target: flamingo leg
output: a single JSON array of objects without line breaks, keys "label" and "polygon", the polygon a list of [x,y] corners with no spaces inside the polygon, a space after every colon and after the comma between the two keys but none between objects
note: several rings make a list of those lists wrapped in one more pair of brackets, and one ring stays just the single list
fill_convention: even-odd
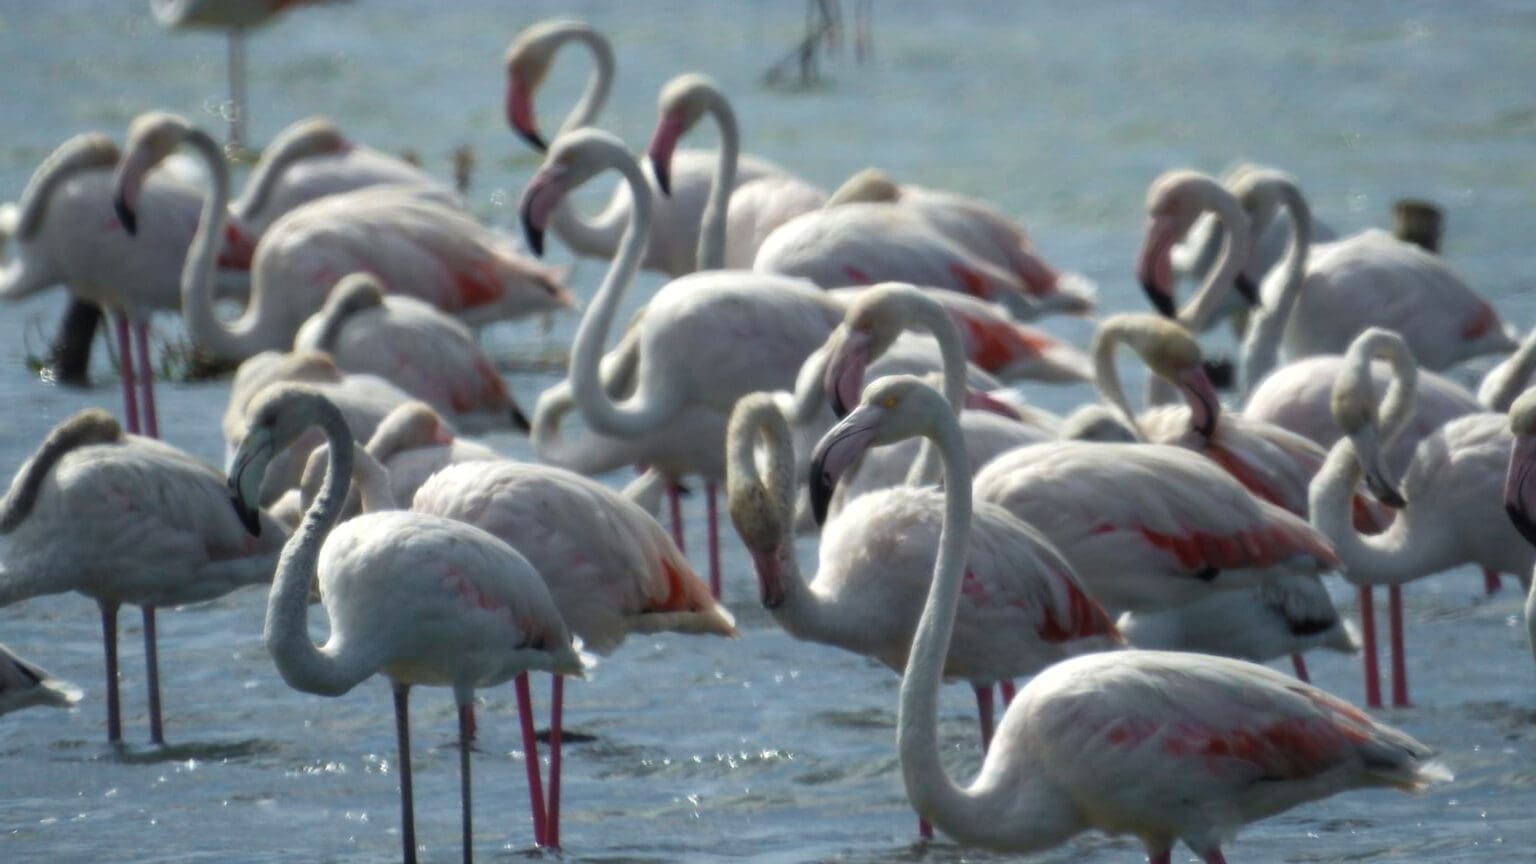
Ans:
[{"label": "flamingo leg", "polygon": [[539,763],[527,672],[518,675],[515,680],[515,691],[517,700],[530,793],[535,846],[545,846],[546,817],[542,778]]},{"label": "flamingo leg", "polygon": [[462,851],[464,864],[472,864],[472,802],[470,752],[474,734],[473,705],[467,702],[458,706],[462,820]]},{"label": "flamingo leg", "polygon": [[1359,587],[1362,652],[1365,682],[1365,699],[1368,708],[1382,708],[1379,673],[1379,661],[1372,586],[1363,585]]},{"label": "flamingo leg", "polygon": [[673,538],[680,552],[686,552],[681,509],[680,491],[681,487],[674,482],[668,486],[667,493]]},{"label": "flamingo leg", "polygon": [[1148,864],[1171,864],[1171,849],[1167,849],[1157,852],[1148,851]]},{"label": "flamingo leg", "polygon": [[396,682],[393,686],[393,691],[399,760],[402,821],[401,829],[403,852],[403,861],[407,864],[416,864],[417,854],[414,825],[414,809],[409,734],[408,697],[409,685]]},{"label": "flamingo leg", "polygon": [[1016,694],[1016,684],[1010,679],[1005,679],[999,682],[998,687],[1005,708],[1010,705]]},{"label": "flamingo leg", "polygon": [[158,425],[153,383],[154,377],[150,359],[149,340],[150,329],[147,321],[135,325],[135,349],[137,356],[137,369],[138,383],[142,393],[142,414],[144,434],[153,438],[158,438]]},{"label": "flamingo leg", "polygon": [[546,838],[549,847],[558,850],[560,846],[559,829],[562,751],[563,697],[564,675],[555,674],[552,681],[552,696],[550,734],[550,755],[549,797],[547,817]]},{"label": "flamingo leg", "polygon": [[152,744],[164,745],[163,727],[159,685],[156,616],[155,606],[151,605],[141,606],[145,646],[146,684],[148,695],[148,707]]},{"label": "flamingo leg", "polygon": [[720,564],[720,552],[717,485],[713,480],[706,482],[708,533],[708,549],[710,572],[710,587],[712,595],[716,600],[720,597],[722,588]]},{"label": "flamingo leg", "polygon": [[1226,860],[1219,848],[1215,848],[1205,853],[1202,857],[1206,864],[1227,864]]},{"label": "flamingo leg", "polygon": [[118,342],[119,370],[124,401],[125,419],[128,430],[131,434],[140,434],[140,429],[132,355],[130,344],[131,340],[129,322],[121,312],[114,316],[114,325]]},{"label": "flamingo leg", "polygon": [[118,602],[98,601],[102,622],[106,668],[108,741],[114,744],[121,740],[121,717],[118,678],[117,629],[117,615],[119,606]]},{"label": "flamingo leg", "polygon": [[991,685],[973,687],[977,704],[982,744],[984,753],[989,749],[994,729],[994,699]]},{"label": "flamingo leg", "polygon": [[930,823],[925,819],[920,817],[919,822],[919,835],[921,840],[926,841],[931,841],[934,837],[934,832]]},{"label": "flamingo leg", "polygon": [[1290,655],[1296,676],[1302,683],[1310,683],[1310,678],[1304,657],[1300,653]]},{"label": "flamingo leg", "polygon": [[1392,655],[1392,698],[1394,707],[1410,707],[1407,681],[1403,614],[1402,603],[1402,589],[1400,585],[1393,585],[1388,588],[1391,645]]},{"label": "flamingo leg", "polygon": [[1498,572],[1488,568],[1483,568],[1485,593],[1491,595],[1496,593],[1500,590],[1502,583]]}]

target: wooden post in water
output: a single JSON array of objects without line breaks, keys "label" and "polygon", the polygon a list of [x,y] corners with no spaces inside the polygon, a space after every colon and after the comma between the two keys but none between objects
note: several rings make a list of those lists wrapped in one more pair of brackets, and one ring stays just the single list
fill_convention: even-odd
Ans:
[{"label": "wooden post in water", "polygon": [[1400,239],[1413,243],[1435,254],[1439,254],[1444,218],[1442,209],[1432,202],[1420,199],[1400,199],[1393,205],[1393,234]]}]

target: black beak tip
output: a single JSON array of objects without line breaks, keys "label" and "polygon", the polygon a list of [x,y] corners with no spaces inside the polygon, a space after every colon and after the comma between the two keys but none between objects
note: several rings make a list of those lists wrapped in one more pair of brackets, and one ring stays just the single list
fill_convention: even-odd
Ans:
[{"label": "black beak tip", "polygon": [[531,433],[531,423],[518,404],[512,402],[510,409],[510,413],[511,421],[515,429],[526,435]]},{"label": "black beak tip", "polygon": [[232,495],[230,501],[248,534],[258,538],[261,534],[261,526],[258,511],[252,508],[247,508],[238,496]]},{"label": "black beak tip", "polygon": [[831,406],[837,419],[842,419],[849,414],[851,409],[845,403],[842,398],[841,393],[834,389],[831,401]]},{"label": "black beak tip", "polygon": [[670,187],[670,172],[664,169],[652,159],[651,164],[652,173],[657,183],[658,188],[664,196],[670,197],[671,192]]},{"label": "black beak tip", "polygon": [[1177,312],[1172,298],[1167,294],[1161,291],[1149,280],[1143,280],[1141,283],[1143,291],[1157,312],[1168,318],[1177,318]]},{"label": "black beak tip", "polygon": [[529,248],[536,257],[542,258],[544,253],[544,230],[534,226],[528,207],[525,204],[521,218],[522,227],[525,240]]},{"label": "black beak tip", "polygon": [[812,475],[809,487],[809,492],[814,520],[818,526],[824,525],[827,517],[831,497],[835,487],[835,481],[817,468],[813,467]]},{"label": "black beak tip", "polygon": [[1506,512],[1515,528],[1527,542],[1536,545],[1536,526],[1523,510],[1513,504],[1506,504]]},{"label": "black beak tip", "polygon": [[1380,489],[1372,489],[1373,495],[1384,505],[1393,509],[1400,509],[1406,505],[1406,501],[1397,489],[1388,486]]},{"label": "black beak tip", "polygon": [[547,143],[537,130],[533,130],[515,129],[516,133],[535,150],[540,153],[546,153],[548,149]]},{"label": "black beak tip", "polygon": [[1230,390],[1234,384],[1235,370],[1232,361],[1226,358],[1208,359],[1203,361],[1203,366],[1209,379],[1214,387],[1219,390]]},{"label": "black beak tip", "polygon": [[1263,305],[1257,287],[1247,274],[1240,273],[1234,280],[1234,286],[1238,293],[1250,307],[1258,308]]},{"label": "black beak tip", "polygon": [[137,222],[135,212],[129,207],[124,199],[116,196],[113,203],[116,214],[126,233],[132,236],[136,236]]}]

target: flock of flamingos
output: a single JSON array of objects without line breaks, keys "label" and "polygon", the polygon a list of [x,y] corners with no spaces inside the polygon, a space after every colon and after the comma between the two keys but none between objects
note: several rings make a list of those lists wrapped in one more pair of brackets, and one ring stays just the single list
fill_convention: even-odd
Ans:
[{"label": "flock of flamingos", "polygon": [[[1536,339],[1518,346],[1493,310],[1433,253],[1380,230],[1337,239],[1286,173],[1248,165],[1223,180],[1172,170],[1151,184],[1137,274],[1156,312],[1103,318],[1087,353],[1022,323],[1042,314],[1091,314],[1092,287],[1042,260],[1020,226],[983,201],[863,171],[830,195],[774,164],[742,153],[731,104],[706,76],[680,75],[661,91],[657,126],[644,155],[595,127],[616,66],[608,41],[580,21],[546,21],[523,31],[506,54],[506,120],[545,160],[521,195],[521,224],[535,256],[551,233],[577,254],[611,260],[574,336],[567,376],[525,413],[477,344],[473,327],[575,306],[562,275],[468,214],[457,194],[417,168],[350,141],[324,120],[299,122],[270,144],[237,198],[220,143],[183,118],[159,112],[137,117],[122,149],[100,133],[72,137],[43,162],[6,220],[0,298],[13,300],[59,284],[114,315],[126,421],[89,409],[57,425],[20,469],[0,505],[0,605],[73,590],[97,601],[105,639],[108,739],[121,740],[116,622],[121,603],[143,609],[151,740],[163,742],[155,653],[155,610],[270,584],[264,642],[283,680],[300,691],[338,697],[378,673],[392,681],[399,738],[404,860],[415,860],[407,699],[412,685],[451,686],[459,706],[464,860],[472,851],[469,757],[476,689],[516,681],[536,844],[559,847],[562,682],[637,632],[735,635],[733,616],[720,604],[718,485],[753,563],[762,603],[789,634],[873,657],[902,674],[897,743],[908,797],[923,822],[966,844],[1021,851],[1052,847],[1090,828],[1137,836],[1157,864],[1181,841],[1212,864],[1241,825],[1354,787],[1421,788],[1450,777],[1425,745],[1307,683],[1304,651],[1358,647],[1320,580],[1331,572],[1360,587],[1366,706],[1382,705],[1372,586],[1389,586],[1391,702],[1406,705],[1401,585],[1464,563],[1526,578],[1536,560],[1536,396],[1520,396],[1536,366]],[[224,418],[228,476],[159,441],[147,324],[160,311],[179,311],[196,346],[239,365]],[[937,736],[937,698],[945,678],[974,687],[986,761],[969,787],[944,773]],[[595,72],[558,134],[546,135],[534,96],[564,46],[588,52]],[[78,698],[35,666],[11,657],[0,668],[0,711]],[[1234,393],[1222,403],[1196,337],[1229,319],[1243,329]],[[1010,383],[1094,381],[1102,400],[1061,418],[1022,403]],[[697,571],[682,549],[677,488],[686,479],[704,485],[711,543]],[[457,433],[527,428],[543,464],[511,461]],[[527,672],[553,674],[547,779],[537,752]],[[1474,396],[1436,371],[1488,353],[1510,354]],[[1153,408],[1133,410],[1116,371],[1121,348],[1144,360]],[[613,319],[640,268],[672,277],[627,325]],[[597,216],[580,216],[565,200],[581,185],[618,179],[618,190]],[[182,150],[203,161],[205,188],[157,165]],[[807,581],[796,562],[797,537],[820,533],[818,571]],[[677,146],[705,119],[719,129],[718,151]],[[621,492],[588,477],[635,464],[644,471]],[[331,635],[317,647],[306,625],[317,594]],[[1173,299],[1180,272],[1201,285],[1181,309]],[[1255,664],[1292,655],[1295,677]],[[994,727],[994,687],[1007,707]]]}]

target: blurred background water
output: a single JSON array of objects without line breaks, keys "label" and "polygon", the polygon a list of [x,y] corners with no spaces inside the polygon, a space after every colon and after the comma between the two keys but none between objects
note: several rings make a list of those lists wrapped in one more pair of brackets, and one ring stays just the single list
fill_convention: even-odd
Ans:
[{"label": "blurred background water", "polygon": [[[1142,308],[1132,274],[1146,184],[1170,166],[1217,171],[1242,158],[1282,165],[1302,180],[1316,214],[1347,231],[1388,222],[1391,201],[1406,194],[1434,199],[1446,208],[1445,257],[1523,330],[1535,321],[1530,213],[1536,212],[1536,7],[1517,2],[1218,3],[1187,0],[1139,4],[971,3],[876,4],[871,62],[834,59],[815,88],[765,89],[760,77],[803,33],[801,2],[360,2],[287,14],[249,41],[249,139],[263,142],[297,117],[327,113],[352,137],[389,152],[416,151],[430,170],[447,177],[452,150],[467,143],[479,157],[469,197],[481,216],[510,226],[520,190],[539,161],[504,127],[502,51],[524,25],[557,14],[585,17],[613,40],[620,74],[602,123],[639,148],[651,131],[658,87],[679,71],[705,70],[733,97],[747,147],[830,189],[855,170],[875,163],[897,178],[985,196],[1026,222],[1049,260],[1095,278],[1108,311]],[[169,747],[147,748],[137,615],[123,615],[125,749],[105,745],[100,635],[94,605],[74,594],[0,608],[0,640],[83,687],[86,699],[72,712],[34,710],[0,718],[0,861],[390,861],[398,858],[395,754],[387,685],[376,680],[337,700],[298,694],[280,682],[259,641],[265,594],[251,590],[161,616],[161,662]],[[743,627],[739,641],[637,637],[568,693],[567,725],[594,738],[568,749],[563,857],[597,861],[992,860],[944,842],[917,848],[894,753],[895,676],[846,653],[790,641],[758,606],[747,559],[732,535],[725,540],[726,598]],[[1419,797],[1360,792],[1297,810],[1248,829],[1229,853],[1240,861],[1514,861],[1530,857],[1536,796],[1536,684],[1513,589],[1484,599],[1478,574],[1466,567],[1408,588],[1408,650],[1416,707],[1383,714],[1441,750],[1458,779]],[[0,2],[0,198],[15,199],[38,162],[70,134],[101,129],[120,141],[128,120],[146,108],[174,109],[221,131],[226,94],[222,38],[162,31],[141,1]],[[0,474],[9,476],[53,424],[86,404],[119,410],[115,374],[99,345],[93,391],[42,384],[24,362],[42,351],[64,304],[59,292],[0,310]],[[509,689],[485,693],[476,771],[477,851],[484,861],[534,858]],[[423,690],[415,702],[418,834],[428,861],[457,861],[457,778],[451,698]],[[218,426],[228,383],[165,383],[160,391],[163,437],[213,462],[223,455]],[[511,359],[561,352],[575,324],[573,315],[549,323],[497,325],[486,338]],[[942,725],[954,774],[967,777],[978,761],[970,693],[948,689]],[[554,130],[589,68],[575,51],[559,62],[538,103],[546,128]],[[1138,843],[1089,835],[1032,861],[1140,861]],[[1313,655],[1314,681],[1355,701],[1362,692],[1355,658]],[[508,378],[527,405],[554,375],[516,367]],[[1025,388],[1050,409],[1092,398],[1087,388]],[[604,265],[578,264],[571,282],[588,297]],[[1085,345],[1087,321],[1048,321],[1052,331]],[[504,434],[488,440],[509,455],[528,456],[527,443]],[[701,507],[694,496],[689,548],[703,548]],[[181,339],[180,321],[165,317],[156,326],[166,340]],[[814,542],[799,550],[808,573],[814,566]]]}]

